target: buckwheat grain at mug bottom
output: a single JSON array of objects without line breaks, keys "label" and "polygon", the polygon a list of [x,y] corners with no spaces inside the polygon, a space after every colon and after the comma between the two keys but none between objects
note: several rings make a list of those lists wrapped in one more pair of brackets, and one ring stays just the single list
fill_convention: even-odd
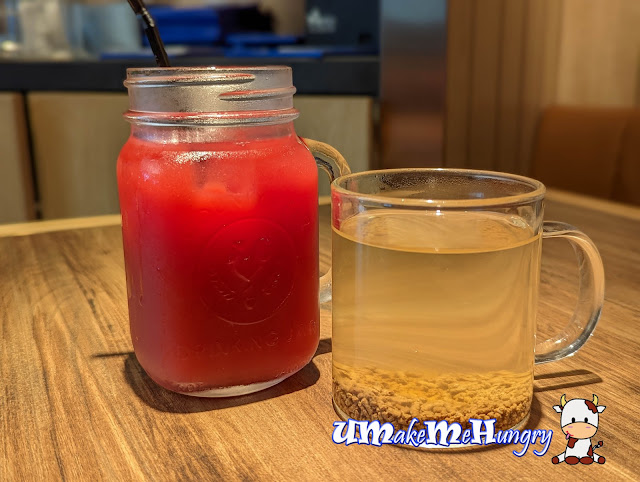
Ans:
[{"label": "buckwheat grain at mug bottom", "polygon": [[504,371],[479,374],[441,374],[430,378],[409,373],[362,367],[354,368],[334,365],[333,397],[336,408],[344,419],[366,420],[392,423],[396,429],[406,430],[413,418],[423,421],[434,420],[460,424],[463,430],[471,428],[469,419],[496,420],[495,430],[506,430],[526,421],[531,404],[530,375],[513,373]]}]

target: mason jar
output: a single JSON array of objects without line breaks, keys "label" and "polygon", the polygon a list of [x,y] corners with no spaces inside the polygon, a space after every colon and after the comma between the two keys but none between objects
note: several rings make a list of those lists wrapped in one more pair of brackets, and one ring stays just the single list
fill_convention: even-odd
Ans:
[{"label": "mason jar", "polygon": [[[297,137],[293,124],[299,113],[293,106],[292,72],[288,66],[252,67],[134,68],[126,72],[130,106],[124,117],[131,123],[131,134],[119,156],[117,167],[131,335],[136,357],[148,375],[162,387],[185,394],[212,397],[241,395],[270,387],[303,368],[315,354],[319,339],[318,222],[317,163],[332,176],[349,172],[343,158],[328,145]],[[322,299],[327,299],[331,281],[324,279]]]}]

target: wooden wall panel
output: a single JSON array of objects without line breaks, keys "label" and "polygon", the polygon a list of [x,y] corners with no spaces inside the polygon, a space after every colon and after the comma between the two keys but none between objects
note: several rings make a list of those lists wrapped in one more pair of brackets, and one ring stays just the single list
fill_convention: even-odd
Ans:
[{"label": "wooden wall panel", "polygon": [[116,177],[116,162],[120,149],[129,136],[129,125],[121,116],[128,107],[127,94],[107,93],[32,93],[28,94],[28,103],[38,184],[41,198],[41,211],[44,219],[119,213]]},{"label": "wooden wall panel", "polygon": [[574,104],[596,106],[602,105],[627,107],[640,104],[640,0],[563,0],[563,25],[560,46],[560,55],[557,102],[561,104]]},{"label": "wooden wall panel", "polygon": [[631,107],[640,103],[640,1],[635,0],[450,0],[448,25],[447,104],[445,146],[445,162],[447,166],[489,169],[526,174],[531,173],[531,158],[542,113],[549,105],[612,106]]},{"label": "wooden wall panel", "polygon": [[561,17],[559,0],[451,0],[449,6],[448,84],[446,130],[446,166],[497,170],[520,173],[528,173],[538,116],[544,107],[553,101],[557,68],[557,47]]},{"label": "wooden wall panel", "polygon": [[28,144],[28,136],[22,95],[18,93],[4,92],[0,94],[0,223],[19,222],[34,219],[35,215],[34,193]]},{"label": "wooden wall panel", "polygon": [[470,84],[472,61],[472,40],[474,32],[475,1],[461,0],[449,0],[448,9],[447,49],[448,53],[447,58],[446,113],[445,119],[444,150],[445,165],[449,167],[467,167],[469,133],[469,117],[468,113],[471,93]]},{"label": "wooden wall panel", "polygon": [[509,172],[518,172],[519,168],[520,144],[521,137],[520,120],[522,113],[521,96],[524,71],[522,59],[525,42],[524,34],[527,16],[527,0],[511,0],[503,3],[502,30],[499,47],[500,53],[498,84],[498,95],[500,100],[497,104],[495,163],[492,167],[500,171]]},{"label": "wooden wall panel", "polygon": [[524,30],[524,47],[522,55],[523,66],[521,103],[519,155],[518,153],[515,173],[526,174],[531,173],[531,161],[537,128],[541,114],[546,107],[555,103],[555,89],[558,64],[557,54],[559,39],[559,31],[561,27],[560,10],[561,3],[557,0],[528,0],[525,16],[526,20]]},{"label": "wooden wall panel", "polygon": [[499,83],[501,43],[504,24],[503,18],[504,8],[504,0],[476,0],[473,33],[471,37],[472,47],[472,57],[470,77],[470,85],[469,139],[467,163],[469,167],[482,168],[491,168],[495,162],[496,140],[496,116],[500,100]]}]

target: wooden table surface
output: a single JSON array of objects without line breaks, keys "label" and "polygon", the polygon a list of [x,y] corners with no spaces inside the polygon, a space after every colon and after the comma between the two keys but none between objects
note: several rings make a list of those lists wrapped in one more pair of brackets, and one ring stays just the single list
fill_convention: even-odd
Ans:
[{"label": "wooden table surface", "polygon": [[[228,399],[198,399],[171,393],[156,386],[144,373],[133,354],[129,333],[119,217],[107,217],[0,227],[0,480],[227,480],[312,480],[316,479],[369,480],[420,480],[479,477],[493,479],[586,478],[604,480],[639,477],[640,471],[640,345],[640,209],[562,193],[550,194],[545,217],[572,223],[587,232],[599,247],[605,266],[607,287],[604,310],[594,336],[574,357],[536,368],[533,410],[528,427],[555,431],[549,452],[543,457],[532,455],[532,448],[520,459],[511,451],[522,446],[496,446],[484,450],[432,452],[389,447],[333,445],[331,435],[337,417],[331,405],[331,338],[330,305],[322,306],[321,339],[315,359],[300,372],[273,388],[251,395]],[[598,452],[606,457],[606,465],[552,465],[550,457],[563,451],[566,443],[560,431],[558,415],[552,409],[564,392],[570,398],[598,396],[607,409],[601,414],[599,431],[594,440],[605,441]],[[538,326],[543,333],[564,325],[575,304],[576,263],[567,243],[554,240],[545,243]],[[321,265],[326,268],[330,259],[328,206],[322,206]]]}]

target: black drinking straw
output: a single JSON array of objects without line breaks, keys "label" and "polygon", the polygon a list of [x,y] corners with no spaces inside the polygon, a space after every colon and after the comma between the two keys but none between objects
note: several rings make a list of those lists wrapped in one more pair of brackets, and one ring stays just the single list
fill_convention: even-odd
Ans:
[{"label": "black drinking straw", "polygon": [[170,63],[158,30],[153,19],[147,10],[143,0],[128,0],[129,4],[140,21],[143,25],[145,33],[149,41],[150,45],[155,57],[156,62],[159,67],[170,67]]}]

